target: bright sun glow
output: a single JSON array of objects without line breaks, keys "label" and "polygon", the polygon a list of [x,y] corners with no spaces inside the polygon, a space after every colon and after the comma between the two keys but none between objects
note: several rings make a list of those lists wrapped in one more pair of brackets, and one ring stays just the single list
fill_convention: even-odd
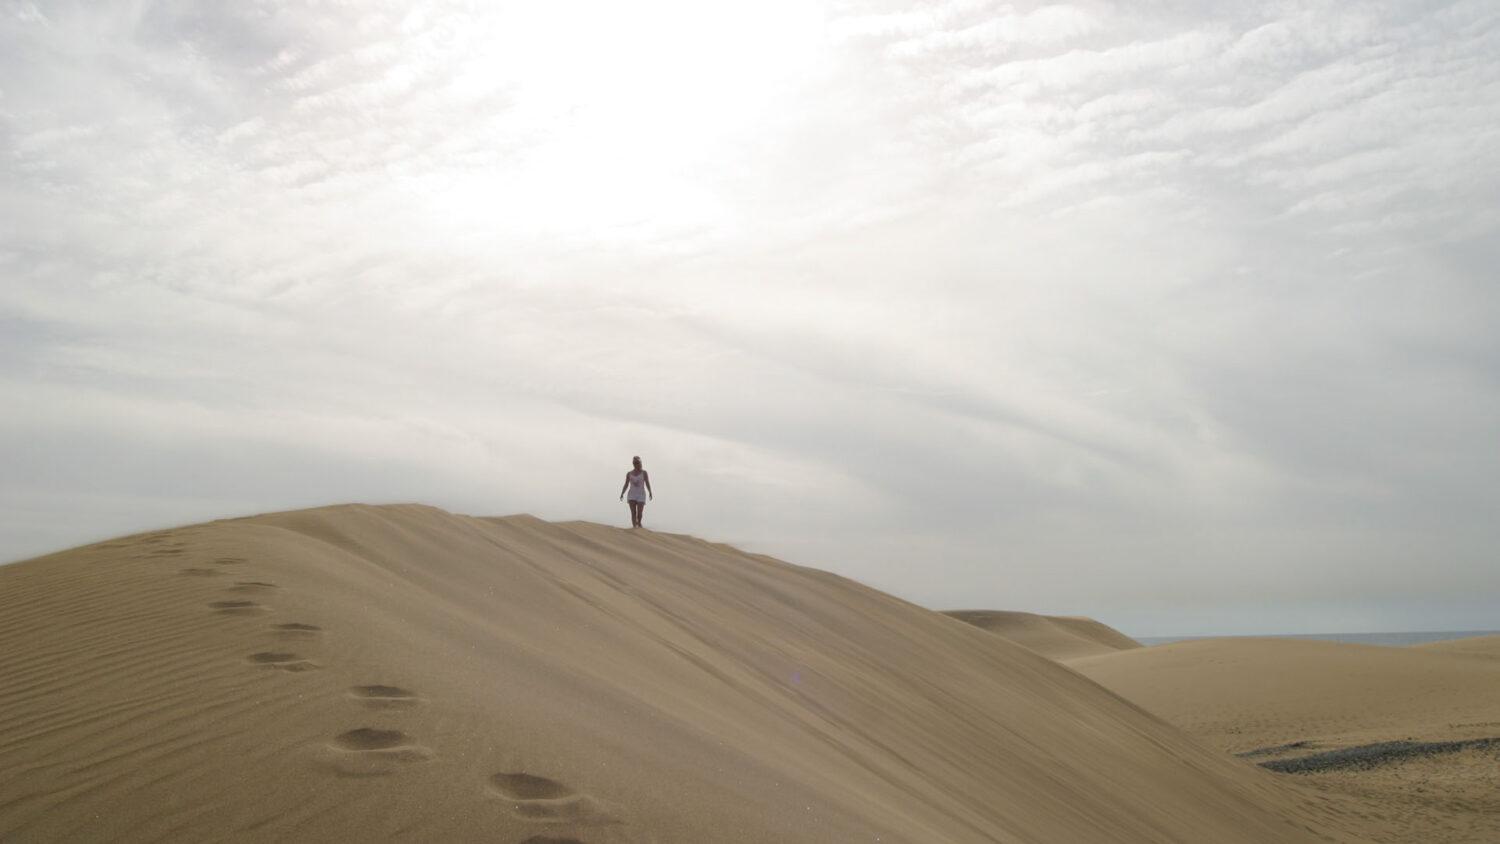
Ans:
[{"label": "bright sun glow", "polygon": [[693,177],[716,162],[817,68],[824,51],[825,25],[816,6],[791,0],[775,0],[737,6],[660,0],[651,3],[569,2],[524,5],[491,18],[455,76],[484,82],[505,94],[506,113],[498,125],[506,136],[546,140],[489,173],[468,172],[441,187],[433,210],[445,219],[507,224],[537,231],[559,226],[607,230],[644,224],[671,227],[713,224],[723,213],[716,198]]}]

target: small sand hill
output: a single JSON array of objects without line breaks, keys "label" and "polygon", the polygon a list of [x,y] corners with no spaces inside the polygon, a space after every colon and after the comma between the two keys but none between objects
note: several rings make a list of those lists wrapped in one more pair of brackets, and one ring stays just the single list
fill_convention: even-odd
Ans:
[{"label": "small sand hill", "polygon": [[471,519],[420,506],[346,506],[241,519],[139,535],[0,568],[0,841],[124,840],[377,840],[523,842],[1104,842],[1236,842],[1352,840],[1343,813],[1284,779],[1212,750],[1060,665],[978,630],[839,577],[683,536],[527,518]]},{"label": "small sand hill", "polygon": [[1477,657],[1492,659],[1500,659],[1500,634],[1428,643],[1414,646],[1411,649],[1434,653]]},{"label": "small sand hill", "polygon": [[1054,660],[1069,660],[1142,647],[1140,643],[1114,629],[1091,618],[1074,616],[1051,616],[1013,611],[979,610],[951,610],[945,614],[998,635]]},{"label": "small sand hill", "polygon": [[1073,661],[1070,666],[1149,710],[1224,749],[1237,752],[1277,744],[1307,740],[1352,743],[1410,736],[1454,736],[1453,724],[1475,723],[1472,734],[1500,735],[1500,661],[1492,665],[1430,647],[1398,648],[1298,639],[1236,637],[1181,642]]},{"label": "small sand hill", "polygon": [[1295,639],[1234,638],[1188,641],[1072,661],[1070,666],[1216,747],[1244,755],[1248,760],[1303,771],[1284,774],[1337,799],[1352,798],[1372,840],[1415,844],[1500,841],[1500,641],[1500,636],[1407,648],[1385,647]]}]

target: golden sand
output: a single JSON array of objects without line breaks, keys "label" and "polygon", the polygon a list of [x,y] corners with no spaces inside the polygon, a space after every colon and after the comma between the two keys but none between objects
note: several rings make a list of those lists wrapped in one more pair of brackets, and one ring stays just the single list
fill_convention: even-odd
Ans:
[{"label": "golden sand", "polygon": [[[1398,742],[1429,745],[1456,744],[1500,737],[1500,637],[1493,636],[1403,648],[1294,639],[1238,638],[1196,640],[1073,660],[1068,665],[1217,748],[1260,762]],[[1395,758],[1377,765],[1293,775],[1299,784],[1335,798],[1350,798],[1346,806],[1360,818],[1362,833],[1373,840],[1396,842],[1500,842],[1500,741],[1488,746]]]},{"label": "golden sand", "polygon": [[[1337,799],[1230,755],[1211,733],[1197,739],[1063,665],[1003,637],[836,576],[684,536],[518,517],[475,519],[420,506],[343,506],[233,520],[144,534],[0,567],[0,841],[238,841],[769,842],[1230,842],[1365,841],[1369,827],[1353,798]],[[1100,644],[1100,630],[1076,623],[1068,631]],[[1101,659],[1153,653],[1136,647]]]},{"label": "golden sand", "polygon": [[1067,660],[1142,647],[1140,643],[1112,628],[1093,619],[1074,616],[1051,616],[1015,611],[975,610],[952,610],[946,614],[996,634],[1052,659]]}]

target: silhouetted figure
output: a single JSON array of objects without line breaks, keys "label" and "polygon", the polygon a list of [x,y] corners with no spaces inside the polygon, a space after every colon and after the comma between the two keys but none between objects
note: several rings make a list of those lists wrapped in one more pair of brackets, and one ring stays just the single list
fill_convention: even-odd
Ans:
[{"label": "silhouetted figure", "polygon": [[626,499],[628,493],[628,503],[631,515],[632,527],[642,527],[642,518],[645,505],[648,500],[655,497],[651,489],[649,475],[642,467],[641,457],[637,456],[632,459],[634,469],[627,473],[620,495],[622,499]]}]

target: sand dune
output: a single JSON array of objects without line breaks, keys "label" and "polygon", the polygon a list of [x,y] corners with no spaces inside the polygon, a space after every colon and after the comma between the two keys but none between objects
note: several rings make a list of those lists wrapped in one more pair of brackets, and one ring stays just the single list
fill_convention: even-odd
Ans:
[{"label": "sand dune", "polygon": [[[1500,841],[1500,742],[1476,741],[1500,736],[1500,636],[1404,648],[1295,639],[1235,638],[1188,641],[1072,661],[1069,666],[1215,746],[1259,762],[1354,757],[1372,751],[1379,764],[1335,769],[1300,778],[1330,794],[1352,797],[1364,803],[1371,837],[1385,842]],[[1437,748],[1443,752],[1398,753],[1403,748]]]},{"label": "sand dune", "polygon": [[1434,653],[1500,659],[1500,634],[1428,643],[1415,646],[1411,649]]},{"label": "sand dune", "polygon": [[1132,701],[1225,749],[1238,752],[1274,744],[1306,740],[1357,742],[1436,732],[1451,736],[1450,724],[1475,722],[1474,733],[1500,734],[1500,690],[1500,664],[1490,665],[1432,648],[1396,648],[1299,639],[1227,638],[1188,641],[1078,660],[1071,666]]},{"label": "sand dune", "polygon": [[1140,643],[1110,627],[1090,618],[1074,616],[1051,616],[1015,611],[975,610],[954,610],[943,613],[1001,636],[1051,659],[1069,660],[1141,647]]},{"label": "sand dune", "polygon": [[347,506],[226,521],[135,536],[0,568],[0,840],[407,840],[532,842],[703,841],[1218,841],[1356,840],[1338,807],[1246,763],[1216,752],[1054,662],[986,633],[836,576],[682,536],[516,517],[478,520],[419,506]]}]

